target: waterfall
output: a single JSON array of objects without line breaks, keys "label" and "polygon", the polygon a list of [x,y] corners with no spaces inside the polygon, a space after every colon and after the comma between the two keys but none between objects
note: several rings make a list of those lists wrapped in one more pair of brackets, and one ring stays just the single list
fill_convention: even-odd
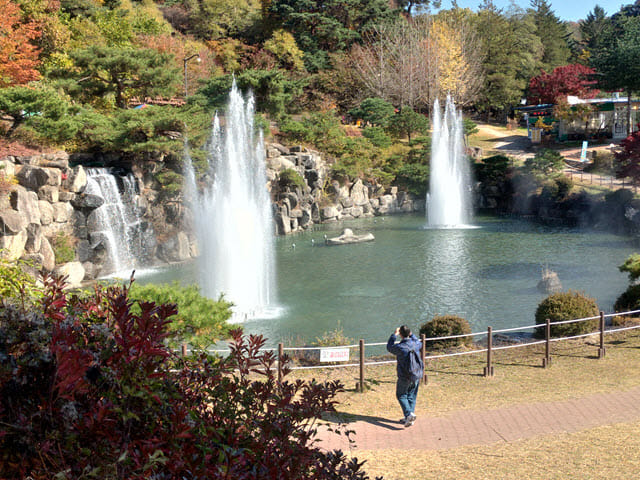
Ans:
[{"label": "waterfall", "polygon": [[441,228],[466,226],[469,222],[471,214],[469,161],[464,153],[462,114],[456,111],[454,103],[451,97],[447,96],[445,111],[441,113],[438,99],[434,103],[430,171],[430,179],[429,192],[427,196],[427,223],[429,227],[437,227]]},{"label": "waterfall", "polygon": [[[136,180],[131,173],[124,176],[116,176],[109,168],[88,168],[87,173],[87,185],[84,193],[101,197],[105,201],[102,205],[90,213],[87,222],[91,247],[95,248],[101,244],[106,248],[108,258],[101,273],[120,273],[125,276],[130,275],[132,269],[137,266],[144,256],[144,244],[142,223],[136,208]],[[120,188],[117,181],[121,183]]]},{"label": "waterfall", "polygon": [[198,260],[199,280],[202,293],[210,298],[216,299],[222,294],[234,304],[234,321],[252,318],[264,318],[272,316],[275,303],[275,268],[272,208],[267,186],[263,134],[254,134],[254,101],[252,95],[245,101],[234,82],[224,119],[224,129],[216,113],[207,150],[208,171],[204,177],[213,180],[202,188],[196,187],[196,178],[190,158],[186,156],[186,170],[185,193],[191,204],[200,255]]}]

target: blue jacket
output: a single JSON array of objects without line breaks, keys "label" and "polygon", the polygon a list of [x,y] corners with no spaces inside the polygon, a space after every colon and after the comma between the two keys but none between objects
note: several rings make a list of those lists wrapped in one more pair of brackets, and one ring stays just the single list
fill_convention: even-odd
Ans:
[{"label": "blue jacket", "polygon": [[[398,344],[395,343],[396,339],[396,334],[391,334],[386,347],[388,351],[397,356],[397,372],[398,378],[414,381],[421,379],[423,375],[424,366],[423,366],[420,353],[422,345],[420,340],[412,333],[410,337],[402,339]],[[412,350],[416,351],[420,360],[418,363],[413,363],[412,369],[409,355]]]}]

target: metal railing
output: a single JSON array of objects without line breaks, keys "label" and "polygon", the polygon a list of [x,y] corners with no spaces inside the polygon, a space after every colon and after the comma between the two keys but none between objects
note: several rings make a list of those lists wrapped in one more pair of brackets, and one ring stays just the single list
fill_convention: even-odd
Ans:
[{"label": "metal railing", "polygon": [[[640,313],[640,309],[639,310],[607,314],[600,312],[599,316],[553,322],[547,319],[547,323],[495,330],[490,325],[486,331],[466,334],[437,337],[428,337],[421,335],[422,348],[421,355],[424,363],[429,360],[468,355],[486,353],[486,365],[483,372],[484,377],[490,377],[494,376],[493,353],[502,350],[521,348],[545,344],[545,352],[542,361],[542,365],[545,369],[551,366],[551,343],[599,335],[598,350],[598,359],[604,358],[606,351],[604,344],[605,335],[629,330],[640,329],[640,324],[627,327],[607,328],[605,319],[620,316],[629,316]],[[338,349],[350,349],[357,348],[359,352],[357,363],[341,363],[300,366],[289,366],[289,370],[329,369],[355,367],[359,367],[359,381],[357,385],[357,391],[364,392],[364,386],[365,368],[370,367],[396,363],[396,359],[386,360],[365,361],[365,347],[373,347],[386,346],[387,342],[365,343],[362,338],[358,344],[326,347],[284,347],[283,343],[279,343],[277,347],[262,348],[261,351],[271,351],[277,354],[278,379],[282,378],[284,366],[288,357],[284,355],[286,351],[316,351]],[[440,341],[475,337],[486,336],[486,348],[430,355],[426,355],[426,343]],[[551,326],[591,321],[599,320],[598,330],[588,333],[562,337],[551,337]],[[530,341],[507,345],[493,346],[494,337],[499,334],[534,330],[544,328],[544,339],[537,340],[532,336]],[[230,349],[211,349],[209,353],[229,353]],[[187,347],[183,344],[182,351],[183,356],[188,353]],[[427,379],[427,371],[425,367],[424,381]]]}]

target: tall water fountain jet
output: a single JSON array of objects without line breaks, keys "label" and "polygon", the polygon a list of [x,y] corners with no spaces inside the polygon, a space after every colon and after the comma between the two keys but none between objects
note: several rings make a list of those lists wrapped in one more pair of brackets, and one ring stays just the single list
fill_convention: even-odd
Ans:
[{"label": "tall water fountain jet", "polygon": [[200,254],[198,261],[200,286],[203,294],[216,300],[223,293],[226,299],[234,303],[234,320],[239,321],[252,318],[264,318],[273,316],[275,301],[275,270],[272,208],[267,186],[263,138],[261,133],[254,135],[254,101],[252,95],[245,101],[235,84],[232,88],[222,130],[217,114],[214,119],[211,138],[208,147],[208,175],[214,181],[200,190],[196,186],[195,174],[187,156],[187,172],[186,193],[192,204],[194,223]]},{"label": "tall water fountain jet", "polygon": [[430,171],[430,185],[426,200],[427,206],[427,223],[429,227],[444,228],[462,227],[469,223],[471,215],[469,162],[464,154],[463,139],[463,125],[461,112],[457,112],[452,98],[447,96],[445,111],[441,113],[439,101],[434,102]]}]

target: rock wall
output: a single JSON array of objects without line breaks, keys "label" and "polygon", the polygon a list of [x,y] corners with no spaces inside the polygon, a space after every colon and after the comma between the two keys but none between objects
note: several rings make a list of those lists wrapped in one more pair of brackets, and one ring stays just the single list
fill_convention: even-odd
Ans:
[{"label": "rock wall", "polygon": [[[8,156],[0,159],[0,171],[6,188],[8,179],[16,179],[5,189],[10,193],[0,196],[0,247],[4,258],[13,261],[20,259],[30,261],[33,272],[41,269],[68,276],[71,286],[110,273],[105,265],[107,254],[105,245],[93,233],[95,217],[92,213],[104,203],[101,197],[86,193],[87,172],[82,165],[95,164],[112,167],[133,173],[137,182],[136,205],[153,235],[147,242],[146,257],[140,261],[145,265],[183,261],[196,256],[198,251],[188,211],[181,192],[167,192],[158,182],[156,174],[167,169],[182,174],[180,160],[155,153],[129,158],[114,155],[88,154],[74,155],[72,160],[65,151],[27,156]],[[300,231],[316,224],[367,217],[425,210],[425,199],[416,199],[394,187],[386,188],[359,180],[346,184],[327,180],[330,169],[319,153],[298,146],[288,147],[278,144],[269,144],[266,148],[268,186],[273,200],[274,230],[279,235]],[[54,250],[56,238],[61,235],[72,238],[75,260],[57,265]],[[304,180],[304,185],[283,188],[279,182],[280,175],[287,169],[295,170]]]},{"label": "rock wall", "polygon": [[[364,217],[421,211],[425,210],[425,200],[415,198],[405,192],[399,191],[397,187],[386,188],[373,184],[366,184],[360,179],[348,184],[341,184],[335,180],[327,182],[330,169],[320,154],[300,146],[286,147],[279,144],[269,144],[266,149],[267,159],[267,174],[274,204],[274,219],[277,234],[282,235],[306,229],[315,224],[333,222]],[[306,187],[288,188],[281,189],[278,184],[279,175],[286,169],[295,170],[305,181]]]}]

